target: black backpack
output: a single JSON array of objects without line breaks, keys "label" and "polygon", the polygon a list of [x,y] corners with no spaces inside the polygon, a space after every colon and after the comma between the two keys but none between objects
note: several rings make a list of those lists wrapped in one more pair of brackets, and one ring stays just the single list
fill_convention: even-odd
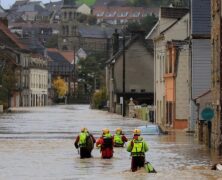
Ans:
[{"label": "black backpack", "polygon": [[87,147],[88,151],[92,151],[94,147],[94,144],[93,139],[91,135],[88,135],[86,138],[86,149]]},{"label": "black backpack", "polygon": [[104,136],[103,141],[103,146],[101,147],[106,148],[112,148],[113,146],[113,141],[111,137],[109,138],[105,138]]}]

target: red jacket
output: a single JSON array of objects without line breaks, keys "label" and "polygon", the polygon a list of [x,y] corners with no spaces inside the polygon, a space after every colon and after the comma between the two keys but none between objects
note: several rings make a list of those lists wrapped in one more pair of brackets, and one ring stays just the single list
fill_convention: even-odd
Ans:
[{"label": "red jacket", "polygon": [[110,138],[111,143],[107,146],[105,142],[106,140],[105,141],[103,136],[101,137],[98,139],[97,138],[96,146],[99,147],[100,147],[102,158],[109,158],[113,157],[113,145],[114,145],[113,141],[113,137]]}]

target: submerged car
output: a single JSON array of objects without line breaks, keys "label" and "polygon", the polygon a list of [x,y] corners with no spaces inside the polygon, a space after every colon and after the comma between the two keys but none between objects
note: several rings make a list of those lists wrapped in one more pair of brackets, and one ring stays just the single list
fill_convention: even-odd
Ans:
[{"label": "submerged car", "polygon": [[167,133],[163,131],[160,127],[160,126],[153,124],[149,124],[147,125],[138,127],[140,130],[141,128],[141,134],[144,135],[158,135],[167,134]]}]

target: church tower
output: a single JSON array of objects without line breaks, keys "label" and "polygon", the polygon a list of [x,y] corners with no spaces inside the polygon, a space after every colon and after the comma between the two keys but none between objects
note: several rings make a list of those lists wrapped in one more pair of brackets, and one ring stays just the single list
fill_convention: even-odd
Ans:
[{"label": "church tower", "polygon": [[61,14],[62,14],[60,22],[60,31],[58,41],[58,45],[60,50],[70,50],[74,51],[78,49],[79,47],[79,35],[77,30],[78,26],[78,21],[77,21],[79,14],[76,10],[77,10],[77,6],[75,2],[75,0],[64,0],[63,3],[63,5],[61,9]]}]

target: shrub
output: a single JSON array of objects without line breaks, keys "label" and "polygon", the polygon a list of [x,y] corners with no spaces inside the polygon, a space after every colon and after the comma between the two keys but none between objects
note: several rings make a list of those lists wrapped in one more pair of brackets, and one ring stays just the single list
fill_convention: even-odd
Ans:
[{"label": "shrub", "polygon": [[107,89],[103,88],[99,90],[97,90],[95,91],[92,97],[92,105],[91,103],[92,108],[99,109],[101,109],[105,107],[107,98],[106,91],[106,90]]}]

